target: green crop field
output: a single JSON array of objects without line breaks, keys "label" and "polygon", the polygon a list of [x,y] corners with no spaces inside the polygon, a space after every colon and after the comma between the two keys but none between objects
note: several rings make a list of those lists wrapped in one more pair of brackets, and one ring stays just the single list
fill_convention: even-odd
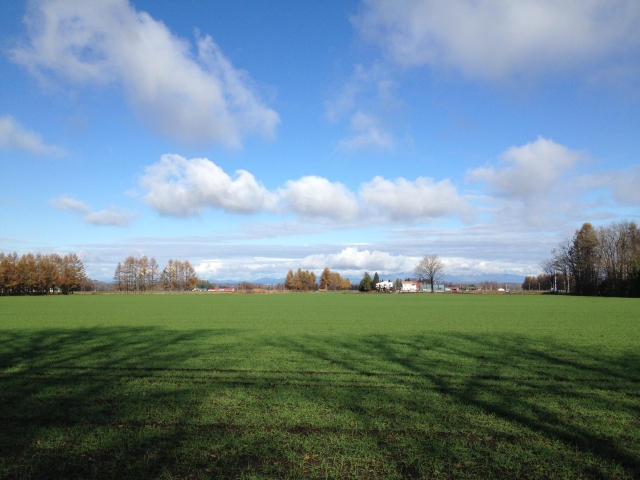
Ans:
[{"label": "green crop field", "polygon": [[310,293],[259,295],[85,295],[0,298],[0,478],[369,478],[640,478],[640,300],[513,295],[379,295]]}]

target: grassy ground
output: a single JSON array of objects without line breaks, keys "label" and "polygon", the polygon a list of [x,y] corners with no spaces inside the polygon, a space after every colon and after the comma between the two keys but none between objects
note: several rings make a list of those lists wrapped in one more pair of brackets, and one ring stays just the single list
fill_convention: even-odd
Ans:
[{"label": "grassy ground", "polygon": [[640,304],[638,300],[541,296],[310,294],[268,295],[173,295],[0,298],[0,478],[602,478],[640,478]]}]

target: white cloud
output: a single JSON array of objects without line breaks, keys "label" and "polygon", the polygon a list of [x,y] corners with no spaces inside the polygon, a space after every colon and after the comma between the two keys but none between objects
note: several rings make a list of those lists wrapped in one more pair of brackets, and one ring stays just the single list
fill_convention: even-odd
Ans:
[{"label": "white cloud", "polygon": [[111,205],[108,209],[88,213],[83,217],[83,221],[92,225],[101,226],[127,226],[135,215],[129,212],[122,211]]},{"label": "white cloud", "polygon": [[206,278],[217,274],[224,267],[224,263],[218,259],[212,260],[204,260],[194,267],[194,268],[197,273],[199,278]]},{"label": "white cloud", "polygon": [[111,206],[107,209],[99,211],[92,211],[89,206],[82,202],[66,195],[61,196],[50,200],[49,203],[53,208],[64,211],[80,214],[83,222],[97,226],[128,226],[132,219],[136,217],[136,213],[121,210],[114,206]]},{"label": "white cloud", "polygon": [[445,267],[444,270],[445,274],[458,277],[484,275],[486,275],[485,280],[492,280],[490,276],[503,274],[522,275],[523,279],[526,275],[539,273],[540,269],[539,265],[530,262],[512,262],[504,260],[493,260],[473,258],[457,257],[442,257],[442,261]]},{"label": "white cloud", "polygon": [[570,149],[551,140],[540,137],[535,141],[519,147],[511,147],[501,155],[501,168],[489,167],[481,167],[467,171],[467,180],[473,182],[484,182],[491,193],[507,198],[527,201],[544,195],[557,187],[564,173],[571,169],[581,157],[581,153]]},{"label": "white cloud", "polygon": [[637,165],[626,170],[612,171],[586,175],[580,178],[578,182],[581,186],[591,189],[604,188],[610,189],[616,202],[627,205],[640,205],[640,188],[637,187],[640,185],[640,166]]},{"label": "white cloud", "polygon": [[[357,283],[365,270],[380,273],[382,278],[414,276],[411,272],[420,258],[426,254],[438,254],[445,264],[445,274],[468,280],[494,280],[501,274],[508,273],[522,276],[539,273],[539,262],[551,255],[551,248],[563,238],[572,235],[575,225],[562,225],[563,231],[555,230],[559,225],[547,225],[548,229],[535,242],[531,241],[531,229],[514,228],[491,224],[475,224],[441,229],[425,227],[382,229],[366,236],[373,242],[366,246],[345,243],[292,245],[288,242],[259,241],[271,237],[254,236],[249,244],[232,240],[249,237],[238,236],[238,231],[228,230],[226,239],[219,236],[183,236],[131,238],[113,243],[93,243],[76,245],[76,252],[84,252],[83,259],[88,272],[92,277],[108,280],[112,277],[116,264],[128,255],[144,255],[156,258],[161,267],[171,258],[176,258],[176,251],[181,259],[188,259],[196,268],[199,277],[214,280],[245,280],[254,281],[262,278],[283,279],[289,269],[310,269],[319,275],[326,266]],[[16,244],[16,251],[29,251],[29,246]],[[52,246],[49,251],[57,250]]]},{"label": "white cloud", "polygon": [[83,213],[87,213],[91,210],[86,204],[80,201],[65,195],[60,196],[60,197],[50,200],[49,203],[51,206],[57,209],[69,212]]},{"label": "white cloud", "polygon": [[302,268],[321,269],[328,267],[332,269],[343,271],[361,271],[363,270],[385,272],[401,272],[412,271],[420,257],[411,257],[400,255],[393,255],[387,252],[366,250],[359,250],[355,247],[348,247],[335,254],[319,254],[306,256],[299,261]]},{"label": "white cloud", "polygon": [[295,181],[287,181],[285,188],[278,191],[280,197],[288,206],[290,210],[303,217],[320,217],[347,220],[355,218],[359,210],[359,206],[354,194],[339,182],[331,182],[325,178],[314,176],[307,176]]},{"label": "white cloud", "polygon": [[9,149],[19,151],[25,151],[35,155],[49,155],[60,156],[66,153],[63,148],[53,145],[48,145],[44,143],[40,135],[35,132],[26,129],[22,126],[10,116],[0,117],[0,149]]},{"label": "white cloud", "polygon": [[351,129],[355,135],[348,139],[339,141],[337,146],[337,150],[347,152],[368,149],[391,149],[394,145],[394,139],[392,135],[383,128],[380,121],[373,117],[358,111],[351,117]]},{"label": "white cloud", "polygon": [[139,182],[146,191],[145,200],[147,204],[164,215],[184,217],[199,214],[206,207],[218,208],[230,213],[240,213],[245,214],[276,210],[277,196],[268,190],[250,173],[244,170],[236,170],[234,180],[218,166],[206,158],[197,158],[189,160],[181,156],[173,154],[164,154],[159,162],[145,168],[145,172]]},{"label": "white cloud", "polygon": [[360,197],[365,205],[394,220],[409,219],[430,219],[453,215],[460,215],[466,218],[471,212],[471,207],[467,201],[459,195],[455,186],[447,179],[436,183],[432,179],[425,177],[419,177],[414,181],[399,178],[392,181],[377,175],[371,182],[365,183],[360,187]]},{"label": "white cloud", "polygon": [[155,131],[187,143],[216,142],[229,147],[239,147],[243,136],[255,133],[272,137],[279,122],[278,113],[264,106],[250,86],[251,81],[246,73],[235,69],[210,36],[196,38],[197,54],[192,54],[190,43],[173,35],[165,25],[144,12],[138,12],[125,0],[105,0],[97,2],[74,2],[66,0],[34,1],[25,20],[29,30],[29,44],[12,49],[12,58],[42,78],[51,73],[74,82],[105,84],[116,81],[122,83],[135,110]]},{"label": "white cloud", "polygon": [[391,92],[396,85],[387,71],[377,64],[368,69],[360,64],[356,64],[352,74],[330,100],[325,101],[326,114],[329,121],[336,123],[356,109],[356,104],[364,100],[368,100],[377,106],[396,107],[400,102]]},{"label": "white cloud", "polygon": [[454,215],[466,217],[471,213],[471,207],[459,194],[448,179],[435,183],[432,179],[420,177],[413,182],[402,178],[391,181],[377,176],[370,182],[362,184],[359,193],[360,201],[345,185],[317,176],[306,176],[299,179],[287,181],[283,187],[273,191],[268,190],[250,173],[244,170],[236,170],[234,179],[213,162],[205,158],[187,159],[177,154],[164,154],[158,162],[147,167],[139,182],[144,191],[144,201],[161,214],[169,216],[186,217],[200,214],[206,208],[220,209],[231,214],[247,214],[264,212],[279,213],[291,212],[304,219],[315,218],[340,221],[357,220],[367,221],[381,214],[392,221],[404,219],[430,219]]},{"label": "white cloud", "polygon": [[420,0],[366,0],[362,13],[352,20],[364,38],[382,47],[396,63],[407,66],[422,65],[456,69],[471,77],[496,79],[525,74],[540,74],[574,68],[578,66],[620,62],[626,54],[632,63],[637,63],[637,55],[640,44],[640,4],[635,0],[586,0],[578,1],[532,0],[525,2],[509,0],[461,0],[453,2]]}]

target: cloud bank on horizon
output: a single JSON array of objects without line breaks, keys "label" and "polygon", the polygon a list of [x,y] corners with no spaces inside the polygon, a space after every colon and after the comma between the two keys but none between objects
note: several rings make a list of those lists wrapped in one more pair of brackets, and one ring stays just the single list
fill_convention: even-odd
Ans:
[{"label": "cloud bank on horizon", "polygon": [[6,186],[0,197],[7,218],[0,232],[0,250],[82,251],[92,275],[106,279],[115,263],[131,253],[190,259],[200,274],[242,279],[283,276],[289,268],[331,268],[352,276],[368,271],[407,272],[426,253],[440,253],[450,274],[496,273],[532,274],[553,244],[586,221],[598,223],[618,218],[638,219],[640,171],[640,116],[640,5],[633,0],[568,2],[537,0],[525,3],[507,1],[351,0],[345,10],[329,3],[310,7],[336,23],[324,28],[291,6],[259,5],[249,11],[238,5],[161,5],[147,1],[31,0],[4,19],[3,79],[0,89],[0,166]]}]

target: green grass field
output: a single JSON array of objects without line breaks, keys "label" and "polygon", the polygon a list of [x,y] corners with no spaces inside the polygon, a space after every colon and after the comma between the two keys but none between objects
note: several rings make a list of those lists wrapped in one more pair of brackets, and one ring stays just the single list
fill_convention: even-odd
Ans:
[{"label": "green grass field", "polygon": [[0,298],[0,478],[619,478],[640,478],[640,300],[512,295],[375,295],[311,293],[260,295],[86,295]]}]

